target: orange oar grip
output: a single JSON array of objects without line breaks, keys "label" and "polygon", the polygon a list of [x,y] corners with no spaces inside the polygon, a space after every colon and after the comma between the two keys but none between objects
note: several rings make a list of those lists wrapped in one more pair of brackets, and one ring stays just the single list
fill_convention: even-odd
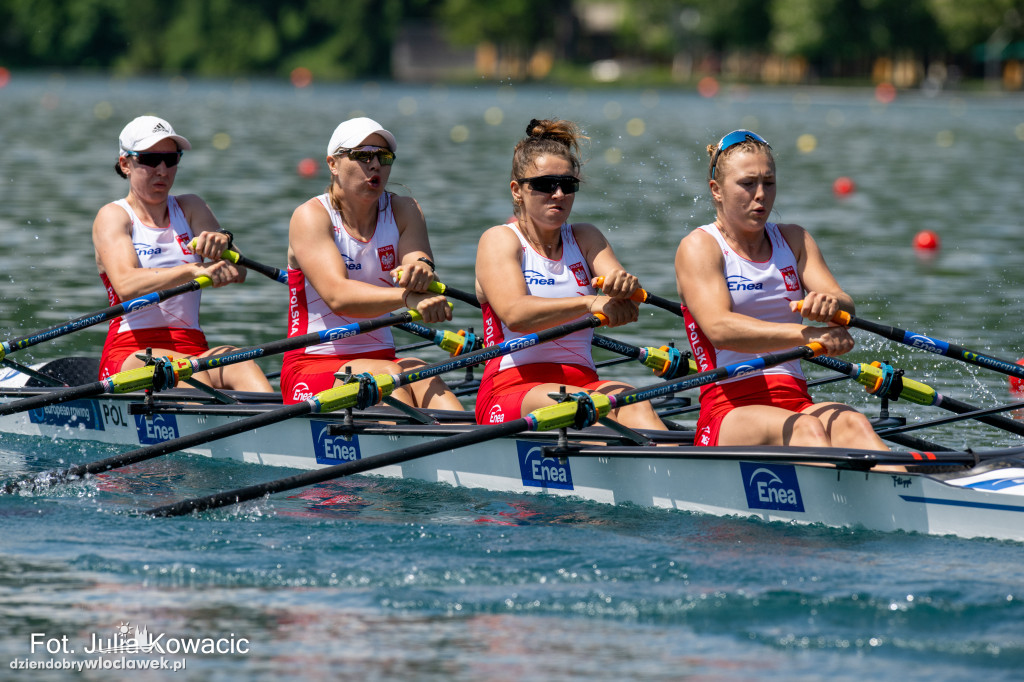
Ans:
[{"label": "orange oar grip", "polygon": [[607,325],[609,321],[608,317],[601,313],[592,313],[593,316],[598,318],[601,322],[601,326]]},{"label": "orange oar grip", "polygon": [[[849,326],[851,321],[851,315],[845,311],[840,310],[836,312],[831,321],[842,326]],[[797,301],[797,311],[802,310],[803,301]]]},{"label": "orange oar grip", "polygon": [[826,349],[824,345],[818,342],[811,342],[806,345],[813,352],[813,356],[816,357],[825,353]]},{"label": "orange oar grip", "polygon": [[[639,287],[630,297],[630,299],[638,303],[645,303],[649,296],[647,291]],[[595,288],[602,288],[605,278],[601,276],[595,279]]]}]

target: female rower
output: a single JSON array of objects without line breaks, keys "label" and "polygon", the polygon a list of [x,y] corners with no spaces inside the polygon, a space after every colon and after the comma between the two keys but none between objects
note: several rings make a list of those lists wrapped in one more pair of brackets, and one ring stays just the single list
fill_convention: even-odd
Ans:
[{"label": "female rower", "polygon": [[[190,143],[165,120],[152,116],[140,116],[126,125],[119,136],[119,156],[114,170],[129,181],[128,196],[100,208],[93,225],[93,240],[97,267],[112,307],[123,301],[182,284],[204,275],[212,280],[214,288],[245,280],[245,270],[219,257],[232,243],[231,233],[222,230],[207,204],[198,195],[170,195],[183,151],[192,149]],[[199,324],[200,291],[172,297],[157,305],[111,320],[101,359],[100,379],[145,364],[135,355],[151,348],[153,356],[207,356],[236,350],[232,345],[210,348]],[[195,378],[215,388],[267,392],[273,390],[259,366],[250,360],[195,374]]]},{"label": "female rower", "polygon": [[[397,147],[394,135],[366,117],[347,120],[336,127],[327,147],[327,163],[332,177],[326,192],[303,203],[294,211],[289,228],[288,268],[290,297],[288,327],[289,336],[305,334],[387,314],[399,308],[415,308],[428,324],[451,320],[451,311],[446,298],[426,291],[434,278],[432,257],[423,215],[416,200],[385,191]],[[285,402],[298,402],[339,383],[334,374],[350,368],[353,373],[398,373],[424,365],[418,358],[397,358],[390,328],[383,329],[286,353],[282,371],[282,391]],[[433,377],[396,390],[392,396],[415,407],[462,410],[462,405],[439,377]]]},{"label": "female rower", "polygon": [[[855,342],[846,329],[829,322],[839,309],[854,313],[854,301],[837,283],[812,236],[800,225],[768,223],[776,195],[775,163],[769,144],[755,133],[738,129],[707,148],[710,159],[708,182],[716,214],[715,222],[695,229],[681,240],[674,259],[678,290],[687,307],[685,325],[700,371],[738,362],[759,354],[816,342],[823,344],[829,356],[850,352]],[[887,450],[866,417],[848,405],[833,402],[815,403],[810,397],[798,360],[702,388],[696,443],[700,445],[747,445],[836,446]],[[802,318],[829,326],[804,325]]]},{"label": "female rower", "polygon": [[[639,306],[629,298],[639,287],[637,278],[624,270],[604,236],[593,224],[568,222],[580,181],[579,140],[583,137],[576,125],[568,120],[530,120],[525,137],[515,146],[510,184],[515,218],[508,224],[491,227],[479,239],[476,267],[476,290],[483,308],[486,345],[569,322],[594,313],[603,313],[613,327],[637,320]],[[567,391],[619,393],[632,387],[619,381],[602,381],[597,376],[590,348],[594,330],[588,329],[490,361],[483,375],[475,407],[478,423],[496,423],[518,418],[553,401],[548,395],[564,385]],[[665,426],[648,402],[615,410],[610,416],[629,427],[664,430]],[[603,275],[603,293],[599,296],[591,282]]]}]

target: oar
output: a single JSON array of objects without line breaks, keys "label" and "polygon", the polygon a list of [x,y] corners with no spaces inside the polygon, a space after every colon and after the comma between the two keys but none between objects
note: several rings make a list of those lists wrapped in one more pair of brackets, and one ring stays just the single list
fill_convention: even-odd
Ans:
[{"label": "oar", "polygon": [[104,394],[115,394],[147,389],[164,390],[202,371],[262,357],[279,354],[318,343],[333,341],[401,323],[422,319],[418,311],[409,310],[387,317],[377,318],[241,349],[222,354],[198,358],[171,360],[160,359],[154,364],[119,372],[105,379],[92,383],[60,389],[0,405],[0,416],[14,414],[62,402]]},{"label": "oar", "polygon": [[955,344],[921,334],[874,322],[860,318],[843,311],[838,311],[831,320],[837,324],[863,329],[910,347],[916,348],[995,371],[1003,374],[1024,379],[1024,367],[1013,362],[980,353]]},{"label": "oar", "polygon": [[210,286],[213,282],[209,277],[199,276],[194,280],[174,287],[144,295],[108,308],[73,319],[65,323],[47,328],[22,337],[17,337],[0,343],[0,360],[9,353],[92,326],[111,319],[155,305],[169,298]]},{"label": "oar", "polygon": [[500,424],[484,426],[457,435],[426,442],[359,460],[303,473],[286,478],[150,509],[146,513],[156,516],[174,516],[226,506],[260,497],[375,469],[527,431],[541,431],[572,427],[583,428],[592,424],[618,406],[636,403],[670,393],[697,387],[729,377],[738,376],[794,359],[810,357],[825,350],[818,343],[718,368],[689,377],[612,396],[600,393],[574,395],[571,400],[540,408],[521,418]]},{"label": "oar", "polygon": [[363,408],[375,404],[399,387],[449,371],[477,364],[539,344],[582,329],[600,326],[607,320],[602,315],[594,315],[546,330],[520,337],[471,353],[395,375],[385,374],[375,376],[361,375],[357,381],[330,388],[304,401],[227,424],[148,446],[103,460],[36,475],[20,481],[8,482],[1,491],[9,494],[30,486],[58,483],[70,478],[99,473],[199,445],[303,415],[328,412],[354,407]]},{"label": "oar", "polygon": [[[630,299],[636,302],[650,304],[672,313],[683,318],[683,304],[678,301],[673,301],[656,295],[649,292],[642,288],[638,288]],[[597,277],[596,282],[597,289],[601,287],[605,277]]]},{"label": "oar", "polygon": [[[962,414],[976,411],[980,408],[940,394],[933,388],[925,384],[898,374],[889,367],[880,363],[867,364],[863,363],[855,364],[830,356],[810,358],[810,362],[829,368],[846,375],[865,386],[869,393],[886,397],[893,400],[904,399],[915,404],[938,407],[958,414]],[[976,416],[977,421],[999,428],[1018,435],[1024,435],[1024,424],[1014,420],[998,416]]]},{"label": "oar", "polygon": [[[651,347],[639,347],[596,334],[591,345],[635,359],[654,371],[656,375],[666,379],[673,379],[687,374],[690,368],[684,355],[676,349],[665,346],[659,348]],[[449,286],[440,282],[434,282],[430,285],[432,291],[470,304],[478,308],[482,307],[476,295]],[[673,310],[680,314],[680,304],[673,304],[665,299],[651,295],[641,289],[634,296],[640,302],[654,302],[650,298],[666,303],[669,310]],[[662,307],[660,303],[654,303]]]},{"label": "oar", "polygon": [[[287,272],[278,268],[258,262],[230,248],[221,253],[221,258],[228,261],[255,271],[271,279],[281,283],[287,283],[288,279]],[[190,248],[194,249],[198,240],[194,238],[190,243]]]}]

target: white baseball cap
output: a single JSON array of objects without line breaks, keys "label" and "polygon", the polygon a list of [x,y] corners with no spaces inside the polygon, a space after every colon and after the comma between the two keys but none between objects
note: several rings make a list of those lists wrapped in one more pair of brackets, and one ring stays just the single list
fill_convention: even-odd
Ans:
[{"label": "white baseball cap", "polygon": [[163,119],[153,116],[140,116],[128,123],[121,132],[119,138],[119,156],[125,156],[127,152],[135,152],[144,151],[164,139],[173,139],[177,144],[180,150],[191,150],[191,145],[187,139],[175,133],[170,123]]},{"label": "white baseball cap", "polygon": [[372,119],[364,117],[360,117],[347,120],[338,125],[331,137],[327,149],[327,155],[332,157],[339,148],[355,148],[373,134],[380,134],[386,141],[391,152],[397,151],[397,145],[394,135]]}]

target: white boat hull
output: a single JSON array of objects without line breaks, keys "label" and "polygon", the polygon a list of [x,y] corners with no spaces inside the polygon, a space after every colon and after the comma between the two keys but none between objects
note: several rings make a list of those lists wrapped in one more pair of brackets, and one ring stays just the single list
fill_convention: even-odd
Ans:
[{"label": "white boat hull", "polygon": [[[978,472],[959,473],[956,479],[917,473],[883,473],[779,461],[754,448],[739,452],[725,448],[621,446],[622,439],[606,429],[593,429],[592,435],[615,446],[589,446],[565,459],[544,457],[542,446],[553,444],[554,434],[528,434],[449,451],[374,470],[373,474],[513,493],[541,493],[576,497],[608,504],[633,504],[717,515],[732,515],[796,523],[1024,541],[1024,469],[1012,466],[993,469],[976,481],[964,477]],[[372,423],[352,436],[332,435],[328,426],[341,422],[338,414],[294,419],[185,450],[192,454],[295,469],[314,469],[377,455],[475,427]],[[135,448],[215,427],[275,406],[206,406],[184,404],[146,416],[130,413],[140,396],[106,396],[95,399],[78,400],[0,419],[0,432],[55,439],[90,440]],[[8,402],[26,393],[0,393],[0,402]]]}]

